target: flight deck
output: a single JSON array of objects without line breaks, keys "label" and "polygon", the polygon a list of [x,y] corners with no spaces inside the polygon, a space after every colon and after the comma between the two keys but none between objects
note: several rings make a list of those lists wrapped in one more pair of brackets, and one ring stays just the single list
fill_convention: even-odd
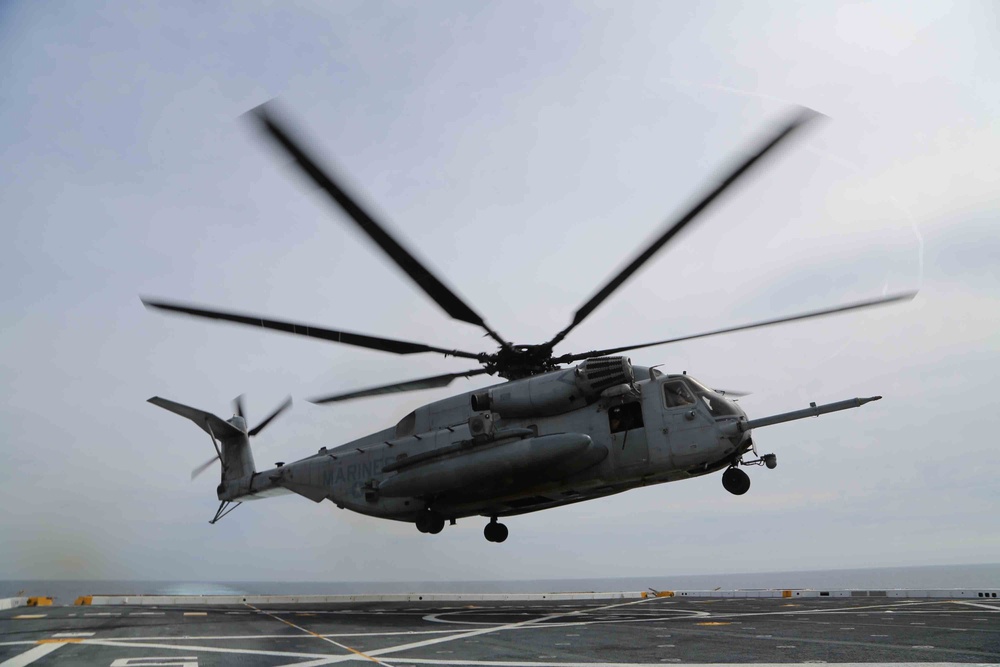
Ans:
[{"label": "flight deck", "polygon": [[350,661],[391,665],[527,665],[531,666],[767,663],[1000,663],[1000,600],[987,597],[889,597],[883,596],[801,597],[692,597],[643,594],[565,594],[488,600],[488,596],[411,596],[401,601],[353,601],[330,603],[290,602],[215,604],[206,598],[199,604],[149,604],[153,599],[116,599],[117,604],[98,605],[17,607],[0,611],[0,667],[60,665],[183,667],[243,665],[312,667]]}]

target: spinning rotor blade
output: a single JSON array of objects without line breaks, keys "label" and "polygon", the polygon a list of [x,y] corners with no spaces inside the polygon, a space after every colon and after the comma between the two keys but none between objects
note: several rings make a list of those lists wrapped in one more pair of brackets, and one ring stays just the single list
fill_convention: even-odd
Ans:
[{"label": "spinning rotor blade", "polygon": [[275,418],[293,404],[290,395],[280,406],[267,417],[257,426],[248,432],[248,436],[255,436],[260,432]]},{"label": "spinning rotor blade", "polygon": [[510,345],[487,326],[484,320],[424,266],[379,224],[351,197],[341,188],[328,171],[323,169],[305,150],[302,142],[293,137],[286,123],[281,122],[274,116],[274,104],[268,103],[255,108],[251,112],[271,138],[293,157],[303,173],[328,195],[407,275],[451,317],[481,327],[504,348]]},{"label": "spinning rotor blade", "polygon": [[803,320],[872,307],[903,301],[909,301],[917,294],[915,290],[892,295],[853,303],[830,308],[786,317],[771,319],[749,324],[736,326],[707,332],[653,342],[592,351],[580,354],[568,354],[554,359],[554,363],[564,363],[592,357],[610,355],[626,351],[713,336],[728,333],[764,327],[789,322]]},{"label": "spinning rotor blade", "polygon": [[204,463],[193,469],[191,473],[191,479],[192,481],[197,477],[207,470],[218,458],[217,456],[213,456],[213,457]]},{"label": "spinning rotor blade", "polygon": [[233,401],[233,409],[235,414],[245,419],[244,402],[244,395],[240,393]]},{"label": "spinning rotor blade", "polygon": [[434,347],[422,344],[335,330],[306,324],[267,319],[251,314],[243,314],[205,309],[191,305],[141,298],[142,302],[146,307],[185,314],[197,317],[220,320],[258,327],[355,346],[399,354],[409,354],[425,352],[434,352],[449,356],[473,359],[480,359],[480,354]]},{"label": "spinning rotor blade", "polygon": [[474,369],[466,372],[447,374],[419,379],[351,392],[313,399],[309,399],[312,403],[321,404],[344,401],[353,399],[416,390],[443,387],[448,385],[455,379],[461,377],[469,377],[487,373],[487,369]]},{"label": "spinning rotor blade", "polygon": [[654,241],[639,254],[632,262],[609,281],[589,300],[577,310],[570,325],[560,332],[545,345],[550,349],[565,338],[567,334],[579,324],[605,300],[632,276],[636,271],[680,232],[697,218],[701,213],[763,157],[799,128],[820,114],[808,108],[801,108],[797,114],[780,128],[778,132],[766,139],[755,151],[719,180],[717,185],[685,214],[675,221]]}]

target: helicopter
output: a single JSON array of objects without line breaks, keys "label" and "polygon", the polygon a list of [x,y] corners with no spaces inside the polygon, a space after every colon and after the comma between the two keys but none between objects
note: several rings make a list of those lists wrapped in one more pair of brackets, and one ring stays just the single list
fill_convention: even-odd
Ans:
[{"label": "helicopter", "polygon": [[821,114],[801,107],[761,138],[750,151],[732,164],[695,204],[665,224],[661,233],[578,309],[568,325],[543,344],[514,344],[505,339],[371,216],[317,160],[270,101],[247,114],[319,190],[451,318],[482,328],[499,348],[492,352],[470,352],[141,296],[148,309],[251,326],[402,355],[432,353],[477,361],[481,367],[311,399],[312,403],[327,404],[406,391],[445,387],[461,376],[498,375],[504,382],[428,403],[402,417],[395,425],[292,462],[257,471],[249,441],[292,404],[289,398],[254,428],[248,428],[242,398],[236,399],[230,420],[157,396],[147,401],[191,420],[210,436],[216,455],[193,472],[192,478],[218,460],[222,466],[214,524],[246,501],[291,493],[377,518],[413,523],[420,533],[436,534],[463,517],[487,517],[483,535],[489,542],[504,543],[510,531],[499,519],[613,495],[638,487],[688,479],[722,471],[722,485],[727,492],[740,496],[750,489],[747,466],[777,467],[775,453],[758,454],[752,435],[757,428],[859,407],[882,397],[854,398],[751,419],[734,399],[741,394],[711,388],[686,373],[668,374],[655,367],[634,365],[623,352],[837,314],[911,300],[915,290],[680,337],[578,353],[555,353],[556,346],[650,259],[672,241],[749,171]]}]

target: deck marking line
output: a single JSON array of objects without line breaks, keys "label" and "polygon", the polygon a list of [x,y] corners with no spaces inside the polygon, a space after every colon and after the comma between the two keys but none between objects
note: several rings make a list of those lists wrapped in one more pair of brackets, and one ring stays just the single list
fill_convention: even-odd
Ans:
[{"label": "deck marking line", "polygon": [[46,614],[24,614],[18,615],[13,617],[14,620],[26,620],[43,618],[47,616]]},{"label": "deck marking line", "polygon": [[73,637],[89,637],[94,636],[95,632],[65,632],[59,633],[53,635],[54,638]]},{"label": "deck marking line", "polygon": [[[114,641],[121,642],[144,642],[168,639],[172,641],[246,640],[261,639],[285,639],[294,638],[293,634],[255,634],[251,635],[213,635],[207,636],[193,635],[173,636],[167,637],[161,636],[113,637]],[[378,637],[453,634],[454,630],[434,630],[430,631],[406,631],[379,633],[328,633],[321,636],[334,638],[341,637]],[[23,643],[35,643],[33,642],[13,642],[18,644]]]},{"label": "deck marking line", "polygon": [[248,603],[244,603],[248,607],[259,613],[269,616],[289,626],[320,639],[368,660],[388,667],[392,666],[369,655],[316,633],[283,619],[276,615],[263,610],[259,609]]},{"label": "deck marking line", "polygon": [[[934,603],[916,602],[903,602],[894,604],[883,604],[852,607],[841,607],[833,609],[809,609],[789,611],[731,613],[715,613],[701,612],[714,619],[724,619],[769,616],[789,616],[843,614],[852,614],[862,609],[883,609],[888,606],[895,607],[909,607]],[[891,613],[900,613],[893,610]]]},{"label": "deck marking line", "polygon": [[0,664],[0,667],[24,667],[40,659],[61,647],[63,643],[55,643],[53,644],[46,644],[38,645],[22,654],[13,657]]},{"label": "deck marking line", "polygon": [[[422,665],[470,666],[477,667],[648,667],[656,663],[640,662],[613,663],[603,662],[568,662],[512,661],[469,660],[456,660],[429,658],[399,658],[397,662]],[[961,667],[965,663],[943,662],[902,662],[896,663],[882,662],[880,663],[835,663],[837,667],[873,667],[877,665],[889,667]],[[747,667],[747,663],[680,663],[680,658],[665,658],[660,661],[667,660],[692,667]],[[752,663],[754,667],[788,667],[815,664],[809,661],[804,662],[762,663]]]},{"label": "deck marking line", "polygon": [[[415,648],[419,648],[445,642],[469,638],[496,632],[518,629],[528,626],[535,626],[549,620],[567,616],[579,616],[591,612],[596,612],[621,607],[654,602],[658,598],[648,598],[598,607],[588,607],[566,612],[559,612],[519,622],[462,632],[450,636],[431,639],[379,649],[369,652],[370,655],[383,655]],[[456,664],[471,664],[467,661]],[[395,662],[401,658],[394,658]]]},{"label": "deck marking line", "polygon": [[972,602],[968,602],[956,600],[952,600],[951,603],[986,609],[995,612],[1000,612],[1000,606],[983,604],[979,603]]},{"label": "deck marking line", "polygon": [[[332,657],[328,654],[295,652],[291,651],[278,651],[251,649],[225,648],[211,646],[189,645],[181,645],[145,642],[121,642],[115,639],[84,639],[81,643],[85,645],[91,645],[121,648],[140,648],[161,649],[190,652],[204,652],[245,655],[258,655],[284,657],[321,659],[328,660]],[[172,637],[164,637],[161,639],[176,640]],[[347,659],[354,659],[351,655]],[[0,667],[7,666],[0,663]]]},{"label": "deck marking line", "polygon": [[[198,660],[197,656],[178,656],[174,657],[166,656],[148,656],[137,658],[120,658],[111,663],[110,667],[140,667],[144,665],[147,667],[198,667]],[[148,662],[153,660],[167,660],[172,662]],[[173,662],[175,660],[179,660],[188,661],[183,663]]]},{"label": "deck marking line", "polygon": [[83,638],[49,638],[45,639],[37,640],[35,644],[53,644],[76,643],[81,643],[83,640]]}]

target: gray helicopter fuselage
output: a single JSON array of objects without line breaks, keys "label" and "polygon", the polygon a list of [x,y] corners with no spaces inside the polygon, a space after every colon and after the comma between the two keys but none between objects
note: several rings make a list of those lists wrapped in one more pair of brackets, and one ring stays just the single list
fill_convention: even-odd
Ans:
[{"label": "gray helicopter fuselage", "polygon": [[[393,427],[336,447],[325,447],[310,457],[220,485],[219,500],[247,500],[292,491],[318,502],[326,499],[345,509],[380,518],[411,521],[426,508],[449,520],[474,515],[508,516],[605,496],[636,487],[695,477],[727,466],[750,447],[750,433],[739,428],[747,415],[732,401],[685,376],[664,375],[647,367],[632,367],[625,358],[605,358],[623,361],[627,376],[618,377],[604,369],[592,369],[588,379],[583,364],[450,397],[419,407]],[[621,378],[629,381],[602,387]]]},{"label": "gray helicopter fuselage", "polygon": [[[255,427],[248,430],[240,398],[236,402],[236,418],[225,421],[208,412],[155,396],[148,401],[194,422],[211,437],[222,471],[218,494],[220,502],[213,524],[245,500],[289,492],[372,516],[414,522],[419,532],[434,534],[443,530],[446,521],[473,515],[491,516],[483,537],[492,542],[504,542],[509,531],[496,517],[529,512],[608,495],[639,486],[684,479],[722,469],[722,488],[737,496],[749,491],[750,478],[739,466],[763,465],[772,470],[778,463],[774,453],[744,461],[743,455],[753,448],[751,429],[858,407],[881,397],[855,398],[750,420],[732,400],[686,376],[666,376],[650,368],[632,366],[622,352],[821,317],[910,300],[917,292],[911,291],[689,335],[586,352],[555,352],[556,347],[653,257],[676,239],[731,187],[763,161],[768,154],[820,114],[801,108],[731,164],[695,202],[667,221],[654,238],[574,312],[571,323],[541,344],[513,345],[411,253],[345,189],[268,103],[250,112],[263,131],[342,214],[338,218],[355,225],[449,317],[479,327],[499,346],[494,352],[468,351],[157,299],[141,300],[149,308],[402,355],[431,353],[477,361],[480,367],[317,398],[314,403],[331,403],[410,390],[445,387],[457,378],[485,374],[508,378],[509,382],[430,403],[405,416],[396,426],[336,447],[325,447],[306,459],[258,472],[248,442],[289,405],[285,403]],[[205,470],[214,458],[193,471]]]}]

